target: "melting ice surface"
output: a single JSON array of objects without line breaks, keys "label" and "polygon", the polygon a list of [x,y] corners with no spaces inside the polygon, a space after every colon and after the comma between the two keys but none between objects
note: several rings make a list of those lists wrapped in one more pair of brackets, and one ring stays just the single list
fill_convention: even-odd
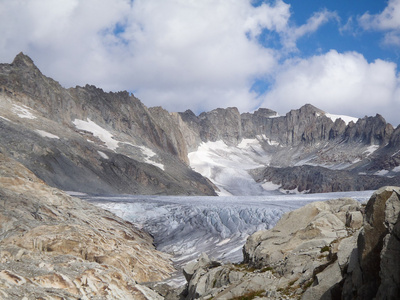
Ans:
[{"label": "melting ice surface", "polygon": [[293,195],[271,194],[267,196],[240,196],[218,197],[194,196],[189,197],[173,196],[150,196],[124,195],[101,197],[103,196],[87,196],[81,197],[101,207],[111,211],[123,218],[134,223],[152,235],[158,250],[174,254],[174,262],[178,269],[191,260],[198,258],[201,252],[206,252],[210,257],[222,261],[240,262],[243,258],[242,253],[242,248],[248,236],[258,230],[269,229],[273,227],[284,213],[298,208],[314,201],[322,201],[345,197],[350,197],[361,202],[368,200],[373,191],[365,191],[361,192],[349,192]]}]

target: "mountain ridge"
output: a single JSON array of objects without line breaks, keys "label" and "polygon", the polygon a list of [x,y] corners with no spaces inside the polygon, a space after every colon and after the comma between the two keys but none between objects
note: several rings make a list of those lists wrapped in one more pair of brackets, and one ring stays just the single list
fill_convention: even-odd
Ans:
[{"label": "mountain ridge", "polygon": [[[228,191],[232,188],[214,179],[225,169],[225,176],[230,176],[240,168],[246,172],[229,179],[232,185],[243,176],[249,181],[251,169],[274,167],[285,168],[304,165],[324,167],[333,170],[345,170],[356,176],[390,176],[392,184],[400,183],[398,169],[400,162],[400,126],[393,128],[382,116],[366,117],[357,120],[329,114],[309,103],[282,116],[267,108],[260,108],[252,113],[240,113],[236,107],[216,109],[196,115],[190,110],[183,112],[169,112],[161,107],[146,107],[139,99],[125,91],[108,93],[92,85],[65,89],[56,81],[42,74],[31,58],[20,52],[11,64],[0,64],[0,119],[1,135],[0,150],[21,162],[49,184],[62,189],[93,193],[107,193],[216,195],[215,191]],[[207,155],[214,156],[215,161],[205,167],[194,162],[189,158],[201,151],[202,145],[209,145]],[[231,150],[245,159],[248,165],[234,167]],[[250,184],[258,187],[241,192],[253,193],[271,178],[266,177]],[[214,147],[221,140],[228,147],[224,158]],[[373,186],[362,186],[367,189]]]}]

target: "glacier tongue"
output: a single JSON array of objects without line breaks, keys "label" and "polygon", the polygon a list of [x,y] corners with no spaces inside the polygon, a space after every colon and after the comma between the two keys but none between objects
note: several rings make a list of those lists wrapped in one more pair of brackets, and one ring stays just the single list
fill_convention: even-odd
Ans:
[{"label": "glacier tongue", "polygon": [[246,196],[217,197],[195,196],[190,197],[170,196],[148,196],[128,195],[97,197],[85,196],[81,197],[115,213],[119,216],[134,223],[148,232],[153,236],[157,249],[174,255],[173,260],[178,268],[190,261],[197,258],[201,252],[206,252],[210,257],[222,261],[238,262],[242,260],[242,247],[247,237],[255,231],[272,228],[285,212],[301,207],[310,202],[326,200],[343,197],[351,197],[360,201],[366,201],[371,195],[373,191],[364,191],[362,192],[351,192],[316,194],[294,195],[271,194],[267,196]]},{"label": "glacier tongue", "polygon": [[256,139],[244,139],[238,146],[228,146],[222,141],[210,142],[202,143],[197,150],[188,154],[190,165],[193,169],[209,179],[219,188],[220,192],[218,192],[219,196],[225,196],[234,195],[238,196],[253,195],[259,195],[270,194],[262,188],[261,184],[255,182],[247,170],[268,166],[271,156],[262,147],[260,141],[266,138],[258,135]]}]

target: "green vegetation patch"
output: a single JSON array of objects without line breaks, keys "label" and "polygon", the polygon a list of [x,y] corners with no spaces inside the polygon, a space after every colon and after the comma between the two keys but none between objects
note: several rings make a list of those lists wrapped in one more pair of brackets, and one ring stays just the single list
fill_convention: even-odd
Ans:
[{"label": "green vegetation patch", "polygon": [[256,298],[257,297],[265,295],[266,291],[264,290],[261,290],[257,291],[253,291],[243,295],[229,299],[232,300],[251,300]]},{"label": "green vegetation patch", "polygon": [[320,251],[321,253],[325,252],[329,252],[330,251],[330,247],[329,246],[325,246],[323,247],[322,247]]}]

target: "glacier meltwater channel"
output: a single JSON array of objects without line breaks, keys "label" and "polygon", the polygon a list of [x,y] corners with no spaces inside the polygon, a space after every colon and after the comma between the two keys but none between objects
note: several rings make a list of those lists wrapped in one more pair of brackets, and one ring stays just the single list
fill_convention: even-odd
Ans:
[{"label": "glacier meltwater channel", "polygon": [[322,201],[339,198],[348,197],[364,202],[370,198],[372,191],[363,191],[361,192],[344,192],[336,193],[291,195],[273,194],[266,196],[240,196],[218,197],[194,196],[189,197],[177,196],[152,196],[126,195],[104,196],[80,196],[80,197],[114,213],[150,233],[153,237],[158,250],[172,254],[174,263],[178,269],[191,260],[198,258],[201,252],[205,252],[214,259],[222,261],[240,262],[243,258],[242,253],[242,248],[248,236],[256,231],[272,228],[284,213],[295,209],[314,201]]}]

